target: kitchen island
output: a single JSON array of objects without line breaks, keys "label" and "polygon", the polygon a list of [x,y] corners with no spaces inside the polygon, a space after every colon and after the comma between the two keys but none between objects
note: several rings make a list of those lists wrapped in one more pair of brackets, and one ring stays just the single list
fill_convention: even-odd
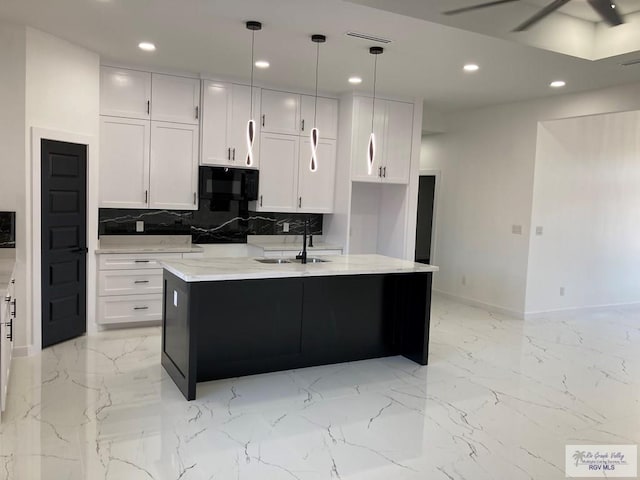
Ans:
[{"label": "kitchen island", "polygon": [[237,258],[210,258],[163,261],[164,275],[162,349],[162,365],[188,400],[195,399],[197,382],[283,370],[396,355],[402,355],[422,365],[427,365],[428,352],[432,274],[438,267],[376,255],[323,256],[320,263],[269,263],[275,259]]}]

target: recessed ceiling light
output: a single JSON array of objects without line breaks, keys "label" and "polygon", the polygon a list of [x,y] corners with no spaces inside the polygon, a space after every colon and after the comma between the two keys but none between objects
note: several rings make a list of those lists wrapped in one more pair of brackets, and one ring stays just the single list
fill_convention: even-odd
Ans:
[{"label": "recessed ceiling light", "polygon": [[557,81],[553,81],[550,83],[550,87],[555,88],[560,88],[565,86],[566,84],[566,82],[561,80],[555,80]]},{"label": "recessed ceiling light", "polygon": [[260,68],[264,69],[269,67],[270,65],[271,64],[267,61],[265,60],[259,60],[255,62],[255,66],[258,68]]},{"label": "recessed ceiling light", "polygon": [[476,64],[467,64],[462,68],[467,72],[475,72],[479,70],[479,66]]},{"label": "recessed ceiling light", "polygon": [[353,76],[348,79],[349,83],[356,85],[362,83],[362,79],[361,77]]},{"label": "recessed ceiling light", "polygon": [[140,42],[138,46],[141,50],[145,51],[149,51],[149,52],[157,50],[154,44],[150,42]]}]

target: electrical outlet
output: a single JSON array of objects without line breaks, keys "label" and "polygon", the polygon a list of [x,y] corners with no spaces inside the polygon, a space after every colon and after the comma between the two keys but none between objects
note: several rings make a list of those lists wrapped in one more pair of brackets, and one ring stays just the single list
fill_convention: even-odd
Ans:
[{"label": "electrical outlet", "polygon": [[466,285],[466,277],[467,276],[463,275],[461,281],[462,285]]},{"label": "electrical outlet", "polygon": [[560,295],[560,296],[564,296],[565,294],[565,287],[560,287],[559,291]]},{"label": "electrical outlet", "polygon": [[537,226],[535,230],[536,235],[540,236],[543,235],[543,227],[541,226]]},{"label": "electrical outlet", "polygon": [[521,235],[522,233],[522,226],[520,225],[512,225],[512,233],[514,234]]},{"label": "electrical outlet", "polygon": [[136,232],[144,232],[144,221],[136,221]]},{"label": "electrical outlet", "polygon": [[289,232],[290,224],[286,222],[284,222],[283,225],[283,231],[284,233],[288,233]]}]

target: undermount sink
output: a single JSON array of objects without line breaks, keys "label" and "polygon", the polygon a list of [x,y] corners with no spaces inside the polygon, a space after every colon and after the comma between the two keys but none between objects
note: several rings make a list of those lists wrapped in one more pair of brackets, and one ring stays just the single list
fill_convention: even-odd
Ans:
[{"label": "undermount sink", "polygon": [[[307,259],[307,263],[322,263],[331,262],[328,260],[316,257],[308,257]],[[287,260],[291,263],[300,263],[303,261],[300,259],[292,258]]]},{"label": "undermount sink", "polygon": [[254,259],[258,262],[266,264],[286,264],[291,263],[291,261],[287,259],[279,258],[262,258],[260,259]]}]

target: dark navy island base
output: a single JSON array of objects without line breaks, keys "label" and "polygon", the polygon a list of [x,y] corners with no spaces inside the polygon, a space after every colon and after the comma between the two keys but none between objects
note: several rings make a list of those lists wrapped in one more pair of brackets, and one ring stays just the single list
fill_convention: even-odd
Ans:
[{"label": "dark navy island base", "polygon": [[427,365],[428,352],[432,272],[325,276],[198,282],[185,282],[165,269],[162,342],[162,364],[188,401],[196,398],[196,383],[226,378],[395,355],[402,355],[421,365]]}]

